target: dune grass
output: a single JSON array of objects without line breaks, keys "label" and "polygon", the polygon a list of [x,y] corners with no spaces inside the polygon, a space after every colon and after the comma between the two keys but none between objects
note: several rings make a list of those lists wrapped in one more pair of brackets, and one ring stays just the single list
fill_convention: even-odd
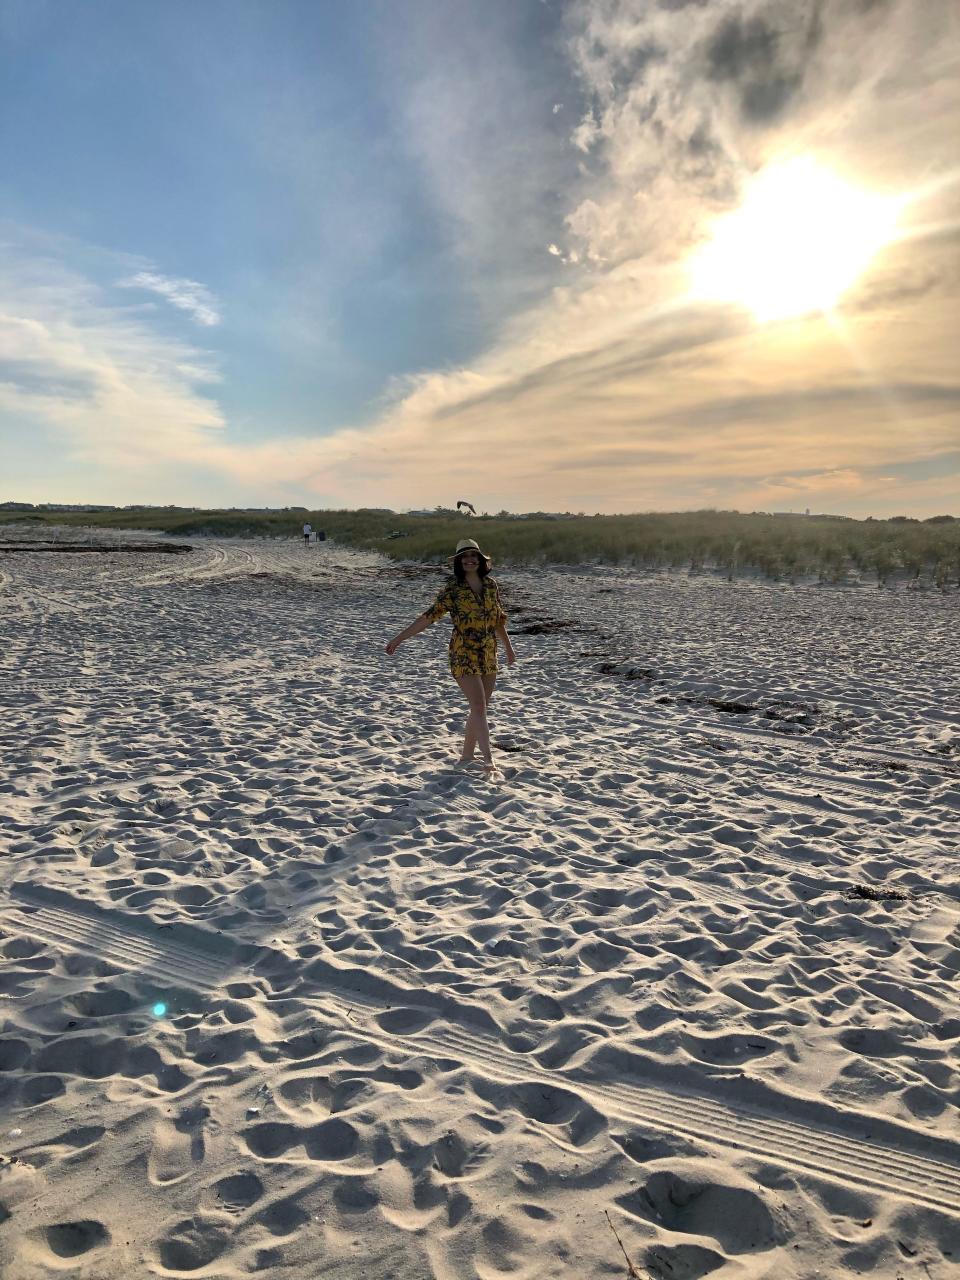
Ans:
[{"label": "dune grass", "polygon": [[82,512],[0,511],[0,522],[150,529],[183,536],[258,537],[297,537],[305,520],[343,544],[375,550],[397,560],[435,562],[445,559],[460,537],[474,537],[499,564],[608,564],[675,569],[724,571],[731,578],[750,572],[777,580],[843,582],[852,572],[883,584],[903,580],[945,588],[960,585],[960,519],[942,518],[921,522],[904,519],[858,521],[835,517],[704,511],[629,515],[519,518],[506,516],[468,518],[449,511],[428,515],[402,515],[384,510],[328,511],[188,510],[163,508]]}]

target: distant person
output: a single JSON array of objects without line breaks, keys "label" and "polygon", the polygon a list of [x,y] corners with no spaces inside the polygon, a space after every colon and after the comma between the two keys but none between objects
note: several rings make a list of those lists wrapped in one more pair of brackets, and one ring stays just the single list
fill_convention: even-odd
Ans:
[{"label": "distant person", "polygon": [[311,523],[304,523],[303,528],[304,545],[309,545],[312,531]]},{"label": "distant person", "polygon": [[466,722],[460,764],[472,763],[478,748],[486,773],[495,772],[486,711],[494,691],[497,672],[497,640],[503,644],[507,666],[514,664],[516,656],[506,629],[506,616],[495,580],[489,576],[492,561],[471,538],[459,541],[451,560],[453,575],[438,595],[433,605],[386,645],[386,654],[393,655],[401,643],[424,630],[449,612],[454,623],[449,648],[450,671],[466,697],[470,709]]}]

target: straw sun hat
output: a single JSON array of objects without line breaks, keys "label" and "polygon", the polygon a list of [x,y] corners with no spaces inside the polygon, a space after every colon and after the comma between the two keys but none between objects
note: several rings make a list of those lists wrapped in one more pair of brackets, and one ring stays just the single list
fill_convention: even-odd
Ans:
[{"label": "straw sun hat", "polygon": [[452,564],[455,560],[466,552],[474,551],[481,558],[487,562],[488,569],[492,563],[491,557],[482,551],[477,542],[472,539],[461,539],[457,544],[454,554],[448,557],[448,562]]}]

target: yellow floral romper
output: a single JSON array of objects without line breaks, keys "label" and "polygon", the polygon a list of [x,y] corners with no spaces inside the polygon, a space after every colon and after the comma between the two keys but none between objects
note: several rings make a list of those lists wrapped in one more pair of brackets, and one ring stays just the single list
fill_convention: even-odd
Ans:
[{"label": "yellow floral romper", "polygon": [[496,582],[488,576],[482,580],[483,590],[481,600],[465,582],[460,584],[453,576],[424,615],[435,623],[449,611],[454,625],[449,646],[450,673],[455,677],[466,675],[495,675],[497,671],[497,640],[495,627],[507,621]]}]

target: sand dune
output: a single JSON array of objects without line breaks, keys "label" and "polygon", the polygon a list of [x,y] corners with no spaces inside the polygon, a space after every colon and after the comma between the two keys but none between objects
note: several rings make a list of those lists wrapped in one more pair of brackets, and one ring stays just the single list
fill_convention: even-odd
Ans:
[{"label": "sand dune", "polygon": [[452,768],[463,714],[444,666],[444,623],[385,658],[382,643],[432,599],[441,575],[328,544],[194,541],[190,554],[162,555],[126,532],[143,552],[0,554],[0,604],[4,620],[0,792],[0,1269],[5,1280],[201,1275],[429,1280],[623,1276],[655,1277],[952,1276],[960,1255],[960,881],[957,870],[960,745],[955,595],[769,584],[610,570],[500,571],[520,662],[500,680],[492,723],[504,776],[495,783]]}]

